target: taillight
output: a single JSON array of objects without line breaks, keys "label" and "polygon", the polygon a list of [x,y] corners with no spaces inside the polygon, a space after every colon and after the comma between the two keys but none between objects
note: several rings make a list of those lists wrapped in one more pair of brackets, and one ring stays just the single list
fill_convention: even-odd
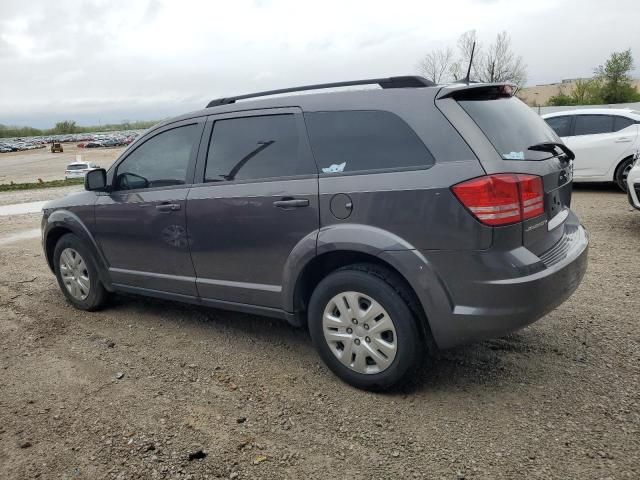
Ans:
[{"label": "taillight", "polygon": [[533,175],[508,173],[490,175],[463,182],[452,187],[452,191],[458,199],[478,220],[487,225],[498,226],[515,223],[544,214],[544,191],[541,177]]}]

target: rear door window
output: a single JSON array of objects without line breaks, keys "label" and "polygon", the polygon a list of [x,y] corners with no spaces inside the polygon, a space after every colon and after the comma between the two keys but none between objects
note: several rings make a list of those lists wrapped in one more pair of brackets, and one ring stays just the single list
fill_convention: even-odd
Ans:
[{"label": "rear door window", "polygon": [[571,128],[572,116],[559,116],[545,119],[548,125],[555,131],[558,136],[563,137],[567,137],[571,135]]},{"label": "rear door window", "polygon": [[278,177],[285,177],[312,174],[317,174],[317,170],[307,155],[301,155],[301,147],[296,118],[293,114],[282,114],[217,120],[214,124],[205,171],[205,182],[213,182],[243,180],[255,180]]},{"label": "rear door window", "polygon": [[529,147],[540,143],[559,142],[558,136],[532,109],[515,97],[502,97],[491,99],[467,99],[457,101],[460,105],[475,122],[504,160],[543,160],[553,156],[549,152],[529,150]]},{"label": "rear door window", "polygon": [[635,121],[629,118],[620,116],[615,116],[614,119],[614,126],[613,131],[616,132],[636,123]]},{"label": "rear door window", "polygon": [[613,132],[613,116],[607,115],[576,115],[574,131],[574,135],[587,135],[609,133]]},{"label": "rear door window", "polygon": [[326,174],[374,170],[424,168],[434,164],[434,158],[421,140],[406,122],[393,113],[384,111],[326,111],[328,112],[305,112],[305,119],[314,156],[321,173]]}]

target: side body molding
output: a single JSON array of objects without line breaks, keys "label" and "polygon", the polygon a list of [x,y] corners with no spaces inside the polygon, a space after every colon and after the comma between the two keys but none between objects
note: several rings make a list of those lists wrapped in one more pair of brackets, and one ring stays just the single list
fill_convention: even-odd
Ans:
[{"label": "side body molding", "polygon": [[[108,263],[90,231],[78,215],[66,209],[59,209],[54,211],[47,217],[43,221],[42,232],[43,246],[48,263],[53,272],[53,259],[49,258],[49,253],[47,248],[46,248],[50,234],[60,228],[71,231],[81,239],[86,247],[90,250],[97,263],[100,279],[107,290],[112,290],[111,281],[108,271]],[[88,208],[94,209],[92,205]]]}]

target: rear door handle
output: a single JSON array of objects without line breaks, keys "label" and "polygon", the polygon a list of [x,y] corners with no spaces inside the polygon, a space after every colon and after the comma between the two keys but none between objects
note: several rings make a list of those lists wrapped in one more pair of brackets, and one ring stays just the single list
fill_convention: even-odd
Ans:
[{"label": "rear door handle", "polygon": [[309,200],[307,199],[284,198],[280,200],[273,202],[274,206],[279,208],[286,209],[305,207],[309,206]]},{"label": "rear door handle", "polygon": [[160,204],[155,206],[157,207],[155,207],[158,211],[165,212],[177,211],[181,208],[180,204],[170,203],[164,203]]}]

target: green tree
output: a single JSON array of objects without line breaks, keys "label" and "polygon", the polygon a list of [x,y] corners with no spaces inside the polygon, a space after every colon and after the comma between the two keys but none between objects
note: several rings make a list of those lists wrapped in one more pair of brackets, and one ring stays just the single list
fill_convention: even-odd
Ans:
[{"label": "green tree", "polygon": [[604,64],[597,67],[594,72],[596,76],[602,83],[601,92],[602,102],[611,104],[640,101],[640,95],[637,91],[631,84],[630,72],[634,69],[634,63],[631,48],[621,52],[613,52],[608,60]]},{"label": "green tree", "polygon": [[64,121],[56,123],[54,129],[53,128],[54,133],[61,134],[68,134],[76,132],[76,121],[66,120]]}]

